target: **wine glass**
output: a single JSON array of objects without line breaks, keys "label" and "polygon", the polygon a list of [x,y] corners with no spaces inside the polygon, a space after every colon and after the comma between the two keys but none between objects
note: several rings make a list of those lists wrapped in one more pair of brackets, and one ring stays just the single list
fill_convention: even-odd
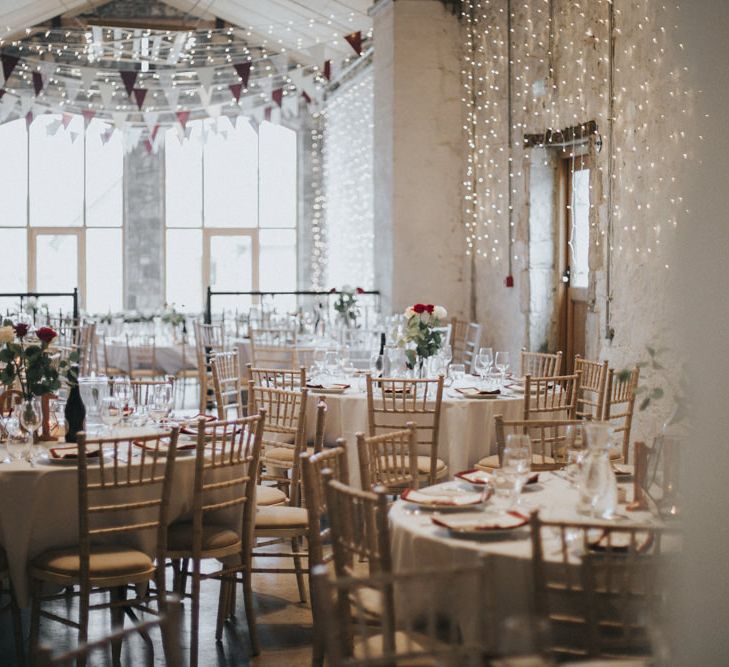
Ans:
[{"label": "wine glass", "polygon": [[512,503],[513,508],[519,506],[521,492],[531,472],[532,458],[531,442],[529,436],[524,434],[509,434],[506,439],[506,443],[502,457],[501,470],[510,483]]},{"label": "wine glass", "polygon": [[313,360],[316,371],[317,377],[323,375],[326,359],[326,350],[322,348],[316,348],[313,353]]},{"label": "wine glass", "polygon": [[442,360],[444,366],[447,370],[448,365],[452,362],[453,356],[452,347],[448,344],[444,344],[441,348],[438,354]]},{"label": "wine glass", "polygon": [[6,443],[6,448],[11,461],[18,461],[26,459],[30,451],[32,440],[23,429],[20,419],[17,414],[12,413],[4,419],[4,426],[8,436]]},{"label": "wine glass", "polygon": [[582,424],[574,424],[566,426],[564,442],[566,459],[566,472],[569,478],[574,482],[578,479],[581,471],[586,453],[585,439]]},{"label": "wine glass", "polygon": [[397,346],[387,346],[387,355],[390,365],[389,377],[401,377],[404,375],[406,368],[406,358],[405,351],[401,348]]},{"label": "wine glass", "polygon": [[480,347],[478,351],[478,355],[484,355],[488,361],[489,367],[493,365],[493,351],[491,347]]},{"label": "wine glass", "polygon": [[475,368],[479,375],[482,386],[485,382],[485,378],[489,371],[491,367],[492,361],[490,355],[486,354],[479,353],[475,359]]},{"label": "wine glass", "polygon": [[501,383],[503,387],[506,374],[510,366],[510,357],[509,352],[503,351],[497,351],[494,360],[494,364],[496,368],[500,371],[501,375]]},{"label": "wine glass", "polygon": [[162,422],[168,417],[171,412],[173,404],[172,387],[169,383],[154,385],[151,404],[149,407],[149,416],[160,426],[162,426]]},{"label": "wine glass", "polygon": [[113,395],[120,400],[123,420],[126,420],[134,411],[135,402],[134,395],[130,379],[126,377],[118,377],[114,379],[113,388]]},{"label": "wine glass", "polygon": [[325,365],[326,373],[330,379],[335,379],[339,365],[338,352],[331,350],[326,352],[325,357]]},{"label": "wine glass", "polygon": [[119,424],[123,417],[124,405],[123,401],[117,396],[109,396],[103,398],[101,402],[100,415],[102,422],[105,426],[110,434],[113,433],[115,427]]},{"label": "wine glass", "polygon": [[465,377],[465,364],[451,364],[448,371],[448,376],[451,382],[451,385],[455,387],[461,383]]}]

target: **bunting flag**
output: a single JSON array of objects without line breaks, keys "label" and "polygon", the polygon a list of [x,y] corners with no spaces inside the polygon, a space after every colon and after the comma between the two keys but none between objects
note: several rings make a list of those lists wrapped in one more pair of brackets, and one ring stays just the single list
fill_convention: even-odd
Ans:
[{"label": "bunting flag", "polygon": [[133,91],[134,97],[139,110],[141,111],[142,109],[147,92],[147,89],[139,88],[134,88]]},{"label": "bunting flag", "polygon": [[270,60],[276,71],[280,75],[286,74],[288,69],[288,56],[285,52],[277,55],[270,57]]},{"label": "bunting flag", "polygon": [[236,102],[239,103],[243,85],[241,82],[236,84],[229,84],[229,88]]},{"label": "bunting flag", "polygon": [[138,71],[125,70],[121,70],[120,75],[128,95],[131,97],[138,75]]},{"label": "bunting flag", "polygon": [[190,115],[190,111],[180,111],[176,113],[177,119],[179,123],[183,130],[186,129],[186,125]]},{"label": "bunting flag", "polygon": [[180,94],[180,89],[173,87],[164,89],[164,91],[172,111],[174,111],[178,105],[179,98]]},{"label": "bunting flag", "polygon": [[220,116],[222,104],[215,104],[214,105],[210,105],[205,108],[210,118],[216,119]]},{"label": "bunting flag", "polygon": [[64,129],[67,129],[70,123],[73,119],[73,114],[67,112],[62,114],[62,122]]},{"label": "bunting flag", "polygon": [[123,130],[126,124],[127,114],[124,112],[112,112],[112,116],[114,125],[117,129]]},{"label": "bunting flag", "polygon": [[200,86],[197,90],[202,106],[206,107],[210,105],[212,95],[210,90]]},{"label": "bunting flag", "polygon": [[78,94],[81,85],[81,81],[77,79],[73,78],[68,78],[64,79],[65,85],[66,101],[71,102],[75,100]]},{"label": "bunting flag", "polygon": [[285,116],[290,117],[297,117],[299,112],[299,105],[298,96],[289,94],[283,97],[282,110]]},{"label": "bunting flag", "polygon": [[101,136],[102,145],[106,145],[110,140],[113,135],[115,128],[111,127],[102,132],[100,136]]},{"label": "bunting flag", "polygon": [[271,96],[273,101],[280,107],[282,106],[283,94],[283,88],[279,88],[272,91]]},{"label": "bunting flag", "polygon": [[112,107],[114,89],[111,83],[105,82],[100,82],[98,86],[102,101],[105,107],[110,108]]},{"label": "bunting flag", "polygon": [[272,113],[272,108],[267,106],[264,110],[264,119],[269,122],[271,121]]},{"label": "bunting flag", "polygon": [[84,128],[87,129],[89,124],[96,114],[95,110],[90,109],[82,110],[82,115],[84,119]]},{"label": "bunting flag", "polygon": [[72,144],[76,141],[79,135],[79,133],[74,131],[70,131],[70,136]]},{"label": "bunting flag", "polygon": [[201,86],[207,90],[210,91],[214,83],[215,69],[211,67],[205,68],[200,68],[196,70],[197,76]]},{"label": "bunting flag", "polygon": [[308,93],[304,90],[305,91],[302,91],[301,95],[305,100],[308,106],[310,103],[311,105],[312,99]]},{"label": "bunting flag", "polygon": [[35,93],[36,98],[43,89],[44,85],[42,74],[39,72],[32,72],[32,78],[33,86]]},{"label": "bunting flag", "polygon": [[327,80],[331,80],[331,60],[327,60],[324,62],[323,73],[324,75]]},{"label": "bunting flag", "polygon": [[34,98],[30,96],[24,95],[19,96],[19,104],[20,108],[19,113],[19,117],[23,117],[27,115],[34,103]]},{"label": "bunting flag", "polygon": [[81,79],[85,92],[90,92],[92,86],[95,80],[96,76],[96,70],[91,68],[80,68],[81,75]]},{"label": "bunting flag", "polygon": [[62,122],[59,118],[50,123],[46,126],[46,130],[47,136],[55,136],[62,124]]},{"label": "bunting flag", "polygon": [[18,57],[5,54],[0,55],[0,60],[2,63],[3,74],[5,82],[7,82],[14,70],[19,61]]},{"label": "bunting flag", "polygon": [[243,87],[247,89],[248,85],[251,67],[251,62],[245,62],[243,63],[238,63],[233,65],[236,71],[242,82]]},{"label": "bunting flag", "polygon": [[26,115],[25,114],[26,126],[28,129],[32,123],[34,119],[34,117],[32,111],[28,111]]},{"label": "bunting flag", "polygon": [[361,31],[357,31],[350,34],[344,36],[344,38],[347,42],[353,49],[357,55],[361,55],[362,49],[362,35]]},{"label": "bunting flag", "polygon": [[157,74],[160,86],[165,91],[173,87],[173,72],[166,70],[158,70]]},{"label": "bunting flag", "polygon": [[156,126],[157,128],[158,126],[157,120],[158,122],[159,113],[150,111],[151,112],[144,112],[143,115],[144,121],[147,127],[151,134]]}]

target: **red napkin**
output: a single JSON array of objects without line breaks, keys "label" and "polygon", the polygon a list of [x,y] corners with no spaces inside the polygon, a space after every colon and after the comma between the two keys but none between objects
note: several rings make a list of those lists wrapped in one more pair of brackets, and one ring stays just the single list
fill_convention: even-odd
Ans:
[{"label": "red napkin", "polygon": [[306,387],[312,389],[318,389],[337,388],[342,387],[340,388],[347,389],[352,385],[346,384],[335,383],[330,385],[317,384],[307,383]]},{"label": "red napkin", "polygon": [[[70,460],[79,458],[77,446],[70,446],[68,447],[63,447],[51,448],[50,451],[51,457],[55,459],[65,459]],[[87,458],[98,458],[100,455],[100,449],[96,448],[91,450],[87,449],[86,454]]]},{"label": "red napkin", "polygon": [[[218,420],[215,416],[203,414],[199,414],[186,422],[188,425],[180,429],[180,433],[191,435],[197,435],[197,422],[200,418],[204,418],[207,423]],[[196,426],[192,426],[193,423]]]},{"label": "red napkin", "polygon": [[455,390],[465,396],[476,394],[481,395],[500,395],[501,393],[500,389],[490,390],[479,389],[475,387],[465,387],[461,388],[456,388]]}]

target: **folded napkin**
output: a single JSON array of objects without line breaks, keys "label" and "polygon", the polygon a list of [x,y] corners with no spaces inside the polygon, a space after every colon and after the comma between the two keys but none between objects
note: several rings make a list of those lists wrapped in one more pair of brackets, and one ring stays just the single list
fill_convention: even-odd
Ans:
[{"label": "folded napkin", "polygon": [[474,387],[463,387],[461,388],[456,388],[454,390],[467,397],[476,395],[483,396],[492,395],[496,396],[501,394],[500,389],[489,390],[481,389]]},{"label": "folded napkin", "polygon": [[335,389],[339,388],[346,389],[352,385],[347,384],[335,383],[330,385],[307,383],[306,387],[312,389]]},{"label": "folded napkin", "polygon": [[[589,548],[593,551],[601,551],[612,553],[627,553],[630,547],[631,541],[631,537],[630,533],[623,533],[609,532],[606,530],[598,539],[589,539]],[[646,532],[635,534],[635,551],[638,553],[644,553],[650,549],[654,541],[654,534],[651,530]]]},{"label": "folded napkin", "polygon": [[[186,451],[195,450],[197,446],[197,442],[182,442],[178,441],[176,449],[179,451]],[[133,441],[133,445],[149,451],[154,451],[156,448],[154,441],[150,442],[144,441]],[[167,448],[167,444],[161,441],[159,448],[159,452],[165,452]]]},{"label": "folded napkin", "polygon": [[401,499],[419,504],[437,506],[448,506],[452,507],[473,505],[482,502],[482,497],[480,493],[472,493],[464,492],[450,493],[445,489],[439,492],[435,491],[425,492],[412,489],[406,489],[401,495]]},{"label": "folded napkin", "polygon": [[207,423],[218,420],[215,416],[203,414],[199,414],[191,419],[187,420],[185,426],[180,429],[180,433],[191,435],[197,435],[197,422],[200,418],[204,418]]},{"label": "folded napkin", "polygon": [[[58,447],[49,449],[51,458],[58,460],[66,460],[77,459],[79,458],[78,447],[74,446],[69,446],[65,447]],[[86,453],[87,458],[98,458],[100,455],[100,450],[97,446],[96,448],[87,448]]]},{"label": "folded napkin", "polygon": [[482,531],[486,532],[496,530],[508,530],[518,528],[528,523],[527,517],[515,511],[511,511],[494,516],[484,516],[477,513],[472,513],[468,515],[456,516],[435,516],[431,518],[432,523],[456,532],[463,531]]},{"label": "folded napkin", "polygon": [[472,484],[483,485],[489,484],[491,479],[491,475],[485,471],[476,469],[465,470],[454,474],[454,476],[467,482]]}]

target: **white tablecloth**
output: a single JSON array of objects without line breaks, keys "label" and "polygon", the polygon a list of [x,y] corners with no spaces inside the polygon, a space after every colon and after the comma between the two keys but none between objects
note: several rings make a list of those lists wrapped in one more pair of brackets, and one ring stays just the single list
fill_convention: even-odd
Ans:
[{"label": "white tablecloth", "polygon": [[[175,375],[183,369],[182,345],[171,343],[166,345],[157,346],[155,350],[156,356],[157,366],[167,374],[171,375]],[[117,368],[128,371],[128,360],[126,344],[108,343],[106,351],[108,365]],[[187,368],[196,368],[195,350],[194,347],[187,346],[186,351],[186,359],[185,364]]]},{"label": "white tablecloth", "polygon": [[[497,414],[508,420],[520,418],[523,410],[523,396],[506,396],[495,399],[470,399],[452,397],[450,390],[445,390],[443,399],[440,426],[438,455],[448,466],[450,475],[469,468],[483,457],[496,453],[494,418]],[[324,398],[328,406],[325,431],[325,442],[332,445],[338,437],[346,438],[351,482],[359,487],[360,479],[355,433],[368,431],[367,406],[366,394],[351,387],[345,394],[333,395],[317,394],[311,390],[307,416],[307,435],[311,438],[315,434],[317,398]]]}]

